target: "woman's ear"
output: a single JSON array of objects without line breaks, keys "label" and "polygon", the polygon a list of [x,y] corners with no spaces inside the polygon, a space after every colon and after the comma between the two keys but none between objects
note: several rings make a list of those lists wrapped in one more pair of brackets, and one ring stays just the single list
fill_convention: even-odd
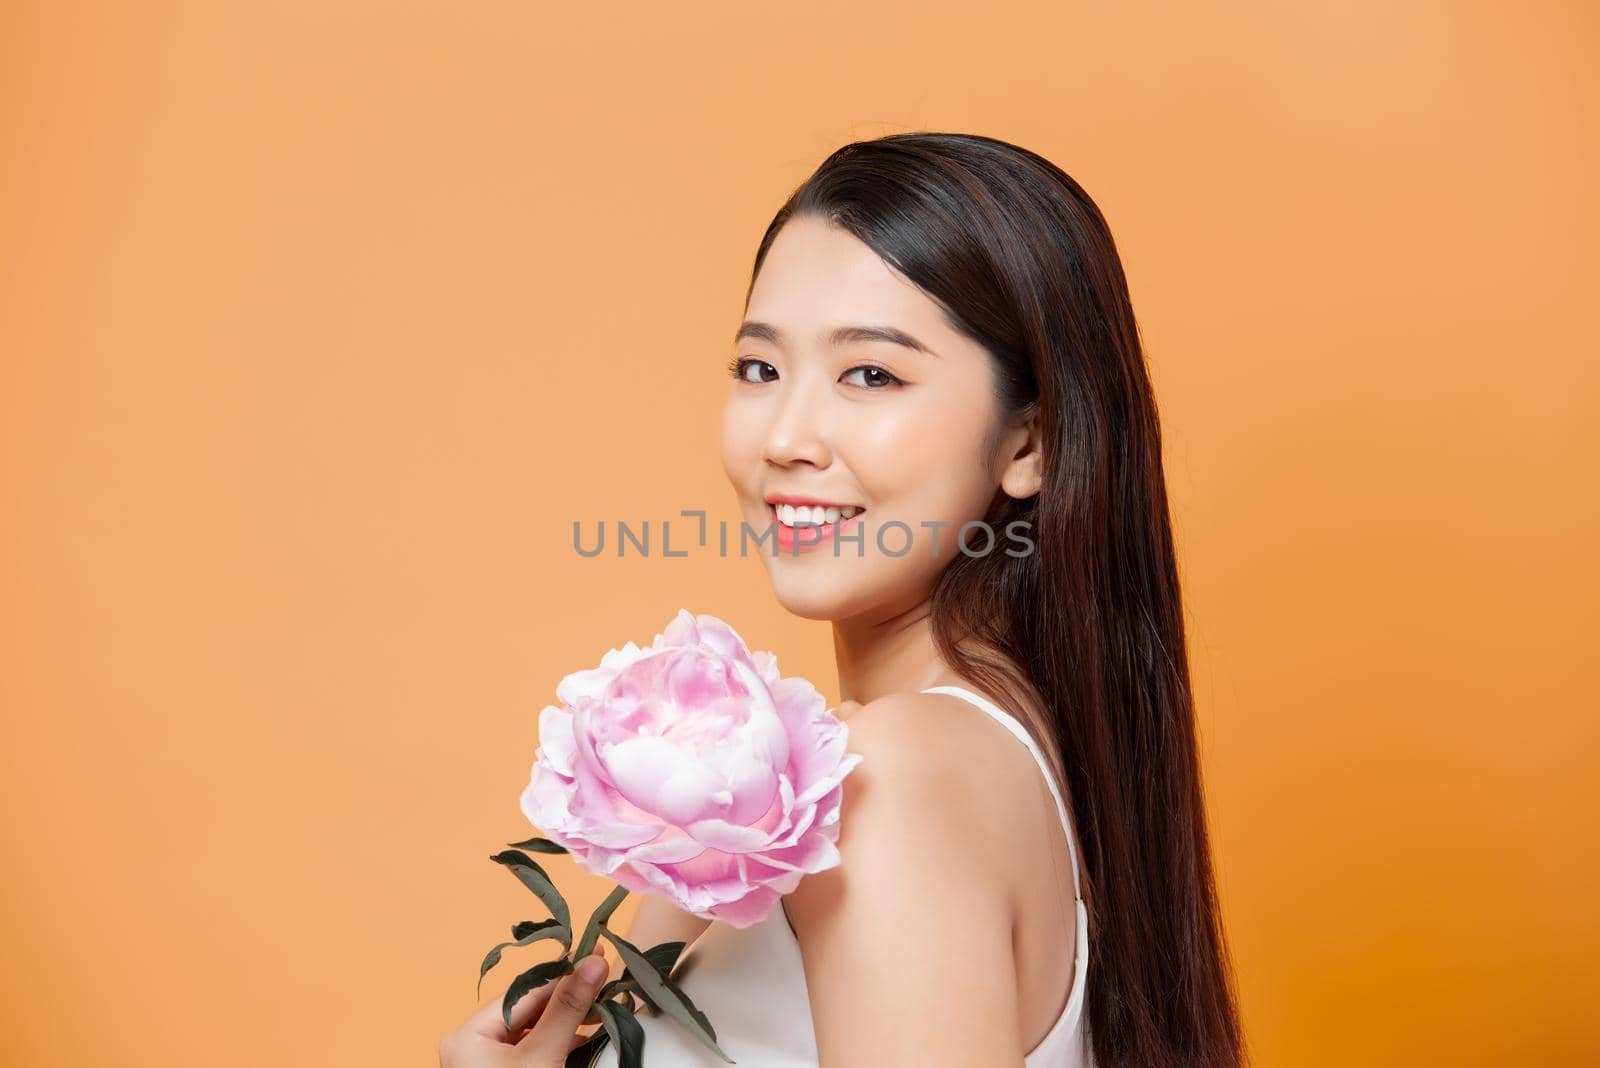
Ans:
[{"label": "woman's ear", "polygon": [[1010,430],[1004,439],[1001,452],[1002,464],[1000,486],[1007,495],[1016,499],[1024,499],[1039,493],[1042,482],[1041,444],[1039,438],[1037,417],[1031,417],[1024,423]]}]

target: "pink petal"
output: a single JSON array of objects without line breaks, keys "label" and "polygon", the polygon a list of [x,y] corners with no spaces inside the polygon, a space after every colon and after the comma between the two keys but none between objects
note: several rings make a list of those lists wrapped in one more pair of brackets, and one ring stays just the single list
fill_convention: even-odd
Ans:
[{"label": "pink petal", "polygon": [[834,842],[824,835],[819,833],[809,835],[798,844],[785,850],[763,852],[755,858],[761,863],[779,869],[810,874],[829,869],[841,863],[842,858]]},{"label": "pink petal", "polygon": [[691,861],[705,853],[707,847],[672,827],[657,840],[628,849],[629,862],[647,862],[657,864],[674,864]]},{"label": "pink petal", "polygon": [[770,834],[765,831],[735,824],[719,819],[706,819],[687,825],[684,829],[698,841],[707,846],[733,853],[759,850],[770,844]]},{"label": "pink petal", "polygon": [[681,826],[706,817],[713,804],[709,798],[725,785],[712,769],[672,742],[653,736],[640,736],[603,746],[600,761],[618,791],[632,803],[670,825]]},{"label": "pink petal", "polygon": [[548,705],[541,710],[538,725],[540,746],[538,752],[542,754],[556,771],[568,777],[572,776],[572,762],[575,750],[575,743],[573,739],[573,715],[563,707]]},{"label": "pink petal", "polygon": [[603,696],[608,685],[618,672],[605,668],[596,668],[572,672],[563,678],[556,687],[557,698],[566,706],[576,705],[581,697],[599,701]]},{"label": "pink petal", "polygon": [[782,896],[777,891],[767,888],[758,888],[737,901],[714,906],[709,912],[714,918],[736,928],[747,928],[765,919],[778,904]]}]

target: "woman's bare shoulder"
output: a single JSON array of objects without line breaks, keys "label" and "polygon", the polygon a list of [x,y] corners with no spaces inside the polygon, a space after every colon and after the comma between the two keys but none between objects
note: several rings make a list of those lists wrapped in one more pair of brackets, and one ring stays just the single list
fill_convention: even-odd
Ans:
[{"label": "woman's bare shoulder", "polygon": [[[1014,906],[1020,888],[1010,882],[1022,869],[1017,858],[1038,845],[1042,820],[1046,834],[1054,826],[1054,811],[1040,801],[1045,789],[1037,763],[1027,748],[983,710],[954,695],[911,692],[884,696],[850,709],[846,750],[863,758],[844,780],[838,847],[848,863],[849,852],[881,849],[871,838],[892,837],[900,848],[918,846],[960,854],[964,863],[982,866],[996,878],[995,890]],[[826,880],[800,884],[816,901],[826,900]],[[804,910],[810,902],[805,896],[793,900],[796,910]],[[857,869],[866,875],[878,870],[863,863]],[[857,878],[858,890],[874,890]]]},{"label": "woman's bare shoulder", "polygon": [[838,713],[848,728],[850,750],[876,756],[879,770],[894,770],[914,783],[932,781],[945,788],[963,786],[976,789],[1005,815],[1015,814],[1010,803],[1026,803],[1038,772],[1030,752],[986,713],[960,697],[942,693],[906,692],[883,696],[866,703],[845,702]]},{"label": "woman's bare shoulder", "polygon": [[[1000,981],[966,1006],[959,1022],[938,1008],[926,1019],[903,998],[903,975],[1015,975],[1011,952],[1014,917],[1008,865],[998,860],[1008,846],[996,841],[995,792],[1008,793],[1009,786],[986,782],[995,764],[990,736],[972,731],[960,708],[947,708],[941,695],[915,693],[887,696],[854,708],[848,718],[848,750],[864,758],[845,778],[837,844],[841,861],[833,868],[805,876],[783,902],[801,948],[808,984],[814,984],[813,1013],[824,1061],[870,1050],[891,1059],[906,1052],[884,1037],[886,1019],[905,1025],[886,1028],[902,1042],[907,1031],[929,1037],[929,1064],[981,1063],[985,1044],[1015,1031],[1017,1004],[1015,985]],[[976,751],[964,743],[978,737]]]},{"label": "woman's bare shoulder", "polygon": [[[942,864],[958,852],[966,865],[992,873],[1009,871],[1015,866],[1003,863],[1008,852],[1016,848],[1018,806],[1029,804],[1033,758],[1010,735],[969,704],[949,695],[913,692],[888,695],[846,710],[847,751],[863,758],[844,780],[839,823],[840,876],[830,879],[827,872],[807,877],[790,897],[792,915],[810,907],[833,908],[851,873],[856,891],[876,892],[865,880],[876,874],[893,870],[876,862],[888,848],[900,853],[926,850]],[[853,854],[872,854],[847,873]]]}]

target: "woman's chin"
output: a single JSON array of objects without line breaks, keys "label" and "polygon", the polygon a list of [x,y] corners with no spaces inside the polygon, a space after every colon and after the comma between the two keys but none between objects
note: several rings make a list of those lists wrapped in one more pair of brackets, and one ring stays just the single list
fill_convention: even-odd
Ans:
[{"label": "woman's chin", "polygon": [[829,577],[782,572],[783,564],[779,564],[769,576],[776,598],[786,611],[802,618],[820,621],[829,621],[846,618],[856,613],[864,591],[846,579],[842,581],[830,581]]}]

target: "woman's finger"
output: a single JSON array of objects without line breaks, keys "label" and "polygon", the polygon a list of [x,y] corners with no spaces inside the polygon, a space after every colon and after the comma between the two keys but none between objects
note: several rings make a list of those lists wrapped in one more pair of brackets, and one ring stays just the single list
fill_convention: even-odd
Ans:
[{"label": "woman's finger", "polygon": [[[512,1028],[508,1034],[503,1021],[502,1007],[504,992],[497,994],[481,1004],[454,1034],[470,1036],[476,1039],[486,1039],[505,1044],[514,1044],[531,1024],[551,995],[555,982],[548,982],[521,997],[514,1005],[511,1012]],[[603,942],[595,947],[594,953],[604,955],[607,950]],[[579,1035],[579,1043],[586,1037]],[[610,963],[608,959],[607,966],[609,975]]]},{"label": "woman's finger", "polygon": [[540,1015],[528,1033],[517,1045],[518,1051],[525,1051],[534,1064],[542,1057],[557,1063],[572,1049],[574,1036],[593,1004],[594,998],[609,973],[609,966],[605,958],[597,953],[592,953],[578,962],[576,970],[547,985],[553,987]]},{"label": "woman's finger", "polygon": [[530,1024],[546,1001],[550,998],[554,982],[548,982],[521,997],[514,1005],[511,1012],[512,1029],[509,1034],[505,1026],[502,1009],[504,993],[497,994],[481,1005],[462,1026],[461,1031],[503,1043],[512,1043]]}]

